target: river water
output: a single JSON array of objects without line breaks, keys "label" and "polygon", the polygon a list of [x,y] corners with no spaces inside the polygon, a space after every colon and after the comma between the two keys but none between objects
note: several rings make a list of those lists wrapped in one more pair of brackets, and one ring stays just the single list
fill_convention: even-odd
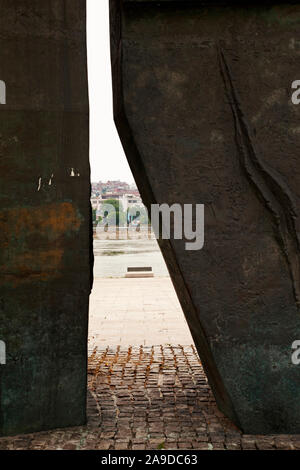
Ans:
[{"label": "river water", "polygon": [[95,258],[94,269],[94,278],[113,277],[124,277],[127,271],[127,267],[152,267],[155,277],[162,277],[169,276],[168,271],[156,240],[144,238],[146,239],[122,240],[104,240],[94,239],[94,254]]}]

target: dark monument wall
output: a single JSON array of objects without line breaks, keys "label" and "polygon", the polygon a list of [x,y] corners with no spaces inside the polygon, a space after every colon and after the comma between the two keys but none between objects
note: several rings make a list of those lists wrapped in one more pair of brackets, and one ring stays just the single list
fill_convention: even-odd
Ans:
[{"label": "dark monument wall", "polygon": [[189,203],[205,205],[205,245],[201,251],[185,251],[185,240],[160,241],[161,247],[207,375],[221,410],[247,433],[300,433],[300,367],[292,364],[292,342],[300,338],[299,279],[299,263],[300,141],[299,136],[300,108],[291,104],[291,83],[300,77],[299,65],[300,49],[299,43],[300,5],[267,5],[263,2],[247,2],[247,7],[229,6],[232,2],[111,0],[111,39],[115,121],[131,167],[144,200],[148,207],[153,203]]},{"label": "dark monument wall", "polygon": [[0,106],[0,340],[6,343],[6,365],[0,365],[0,435],[6,435],[85,423],[86,412],[86,382],[88,301],[91,283],[90,202],[90,176],[88,152],[88,102],[86,61],[85,0],[0,0],[0,79],[6,82],[7,96],[6,104]]},{"label": "dark monument wall", "polygon": [[[111,26],[115,119],[127,156],[145,203],[205,203],[205,245],[202,251],[185,251],[185,241],[159,241],[210,383],[220,408],[247,433],[300,433],[300,367],[291,363],[291,343],[300,337],[299,230],[300,167],[298,163],[300,108],[291,104],[291,82],[299,78],[299,40],[300,6],[264,6],[264,2],[243,8],[219,2],[162,0],[156,1],[111,0]],[[92,258],[88,145],[88,101],[86,63],[85,0],[0,0],[0,79],[6,83],[6,104],[0,104],[0,338],[6,345],[6,364],[0,364],[0,435],[6,435],[85,423],[88,301],[92,279]]]}]

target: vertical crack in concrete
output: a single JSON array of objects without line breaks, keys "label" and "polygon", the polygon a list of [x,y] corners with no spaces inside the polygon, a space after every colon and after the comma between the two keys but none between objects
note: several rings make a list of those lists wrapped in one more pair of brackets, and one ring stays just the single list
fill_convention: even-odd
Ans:
[{"label": "vertical crack in concrete", "polygon": [[233,77],[223,51],[219,45],[218,51],[220,70],[234,118],[236,141],[240,157],[240,163],[245,172],[247,178],[251,184],[260,200],[262,201],[272,217],[274,224],[274,230],[276,239],[284,255],[288,265],[293,287],[293,291],[298,311],[300,310],[300,261],[299,257],[300,251],[300,243],[296,227],[297,214],[288,185],[283,181],[282,177],[278,174],[264,162],[260,158],[254,143],[254,139],[251,133],[251,129],[242,110],[241,103],[235,86]]}]

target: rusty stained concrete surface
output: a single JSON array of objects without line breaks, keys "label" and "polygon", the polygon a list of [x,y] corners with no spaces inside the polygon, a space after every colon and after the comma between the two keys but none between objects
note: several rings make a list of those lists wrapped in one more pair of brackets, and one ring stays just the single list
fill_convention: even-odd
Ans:
[{"label": "rusty stained concrete surface", "polygon": [[[0,243],[3,248],[2,255],[2,259],[0,263],[0,272],[5,280],[11,280],[15,279],[15,285],[20,282],[30,282],[32,279],[45,281],[58,276],[63,266],[64,245],[65,237],[71,236],[79,231],[83,218],[77,215],[74,207],[71,202],[63,202],[47,204],[36,207],[18,207],[11,209],[2,211],[0,215],[0,222],[1,228]],[[44,241],[44,243],[38,243]]]},{"label": "rusty stained concrete surface", "polygon": [[300,367],[291,363],[292,343],[300,335],[299,289],[299,207],[300,197],[299,136],[300,108],[291,104],[291,83],[299,77],[299,33],[300,5],[259,5],[242,7],[218,6],[218,2],[140,2],[111,0],[111,39],[115,121],[134,175],[146,205],[154,203],[203,203],[205,207],[205,245],[202,251],[186,252],[184,240],[159,241],[206,373],[220,409],[246,433],[300,433]]},{"label": "rusty stained concrete surface", "polygon": [[86,379],[88,304],[91,284],[92,249],[89,231],[90,223],[90,173],[88,151],[88,104],[86,59],[85,0],[12,1],[0,0],[0,48],[1,80],[5,80],[7,91],[7,104],[0,107],[0,339],[6,342],[7,364],[0,369],[0,436],[86,423]]}]

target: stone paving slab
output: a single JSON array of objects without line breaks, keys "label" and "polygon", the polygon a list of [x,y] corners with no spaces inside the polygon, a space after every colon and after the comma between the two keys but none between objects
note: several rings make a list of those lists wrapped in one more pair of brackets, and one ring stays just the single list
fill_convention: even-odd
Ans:
[{"label": "stone paving slab", "polygon": [[95,278],[90,301],[89,334],[90,346],[104,347],[108,345],[111,347],[137,345],[148,346],[170,344],[193,344],[193,340],[170,278],[119,279]]},{"label": "stone paving slab", "polygon": [[286,435],[264,436],[244,435],[218,410],[197,354],[193,346],[179,346],[165,346],[95,349],[91,351],[89,360],[88,399],[88,422],[86,426],[0,439],[0,450],[54,450],[59,449],[76,450],[141,450],[174,449],[221,450],[300,450],[300,435]]}]

